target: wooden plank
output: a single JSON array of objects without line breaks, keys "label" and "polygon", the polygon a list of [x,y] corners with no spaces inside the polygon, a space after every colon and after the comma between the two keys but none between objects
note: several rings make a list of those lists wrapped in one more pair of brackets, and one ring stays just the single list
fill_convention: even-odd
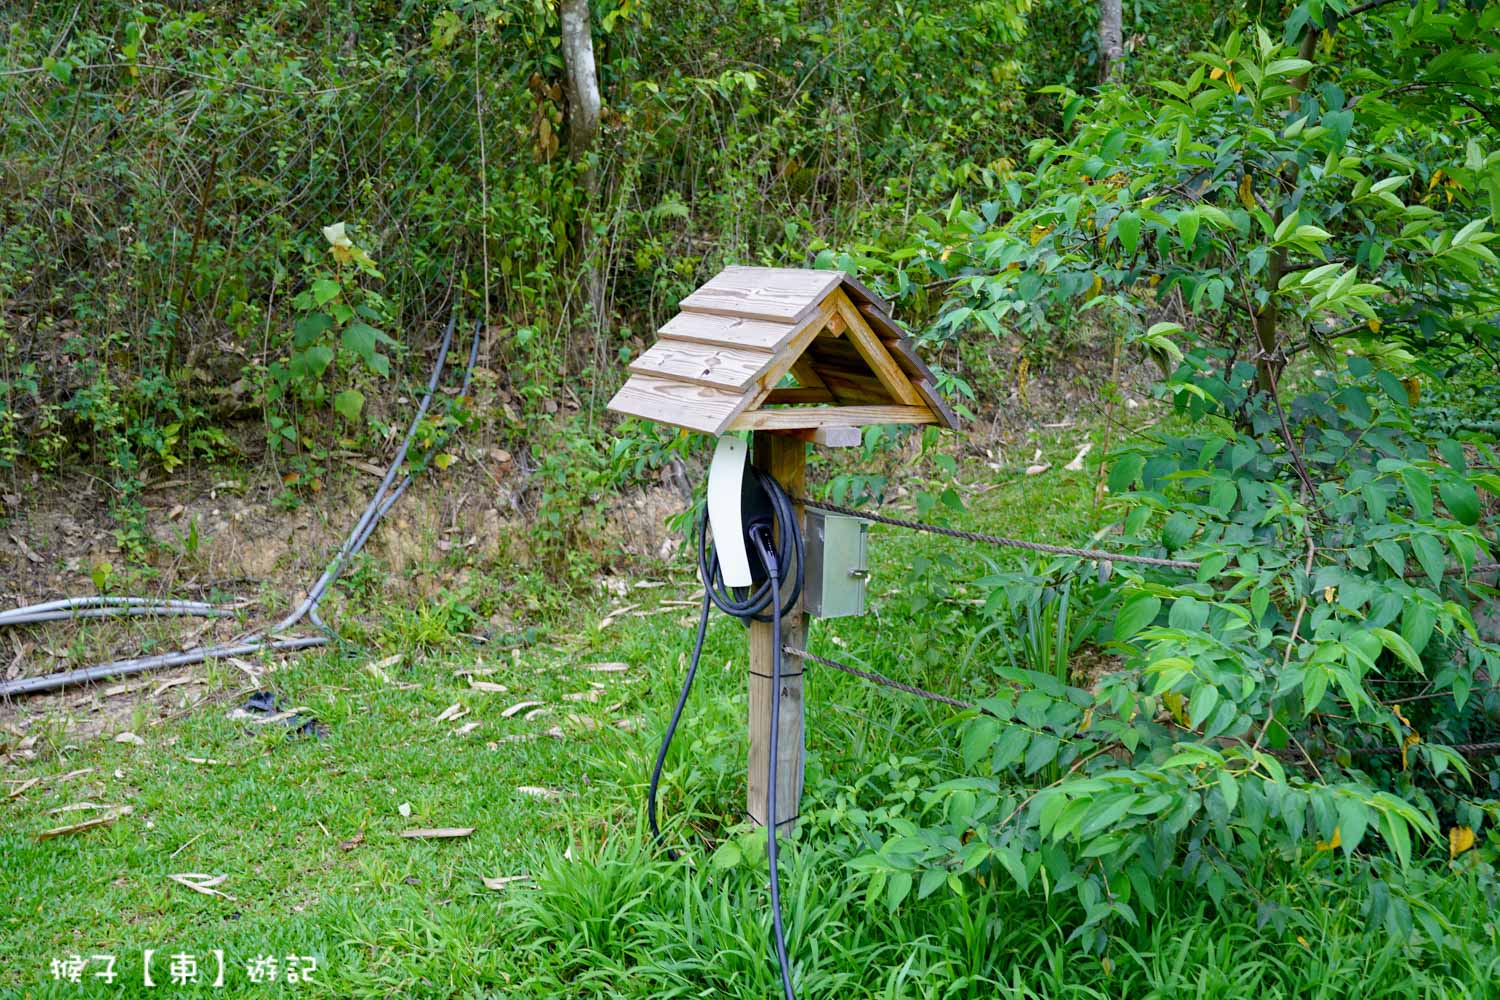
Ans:
[{"label": "wooden plank", "polygon": [[[826,388],[804,352],[790,367],[791,374],[802,388],[810,389],[819,388]],[[817,342],[816,337],[812,343]]]},{"label": "wooden plank", "polygon": [[796,323],[811,314],[831,291],[839,286],[842,280],[841,272],[784,268],[728,267],[680,302],[678,307],[687,312],[716,314],[785,323]]},{"label": "wooden plank", "polygon": [[893,399],[880,381],[868,373],[851,373],[837,369],[821,369],[821,375],[835,402],[842,405],[883,405],[898,402]]},{"label": "wooden plank", "polygon": [[833,297],[838,312],[849,325],[848,336],[894,399],[906,405],[923,405],[923,401],[912,386],[908,377],[895,362],[859,311],[840,289]]},{"label": "wooden plank", "polygon": [[670,379],[738,392],[752,386],[775,361],[775,355],[771,353],[664,339],[657,343],[630,364],[628,370],[633,373]]},{"label": "wooden plank", "polygon": [[862,443],[862,433],[857,427],[833,426],[827,426],[818,428],[768,432],[764,433],[792,436],[800,440],[828,447],[838,448],[859,447]]},{"label": "wooden plank", "polygon": [[916,391],[941,419],[939,424],[952,430],[958,426],[957,416],[937,389],[935,376],[916,351],[906,331],[897,325],[887,314],[862,304],[859,311],[881,338],[883,344],[897,363],[910,378]]},{"label": "wooden plank", "polygon": [[957,416],[932,382],[922,380],[914,383],[915,388],[935,414],[940,418],[939,425],[949,429],[955,429],[959,426]]},{"label": "wooden plank", "polygon": [[780,350],[799,330],[799,324],[779,323],[700,313],[679,313],[661,327],[657,332],[662,338],[728,348],[764,351],[774,353]]},{"label": "wooden plank", "polygon": [[[769,821],[768,804],[771,767],[775,766],[777,782],[776,809],[778,831],[793,827],[799,814],[804,777],[804,709],[802,660],[784,655],[780,690],[772,686],[773,629],[770,622],[752,621],[749,628],[749,689],[747,810],[753,822],[763,826]],[[794,497],[806,492],[806,443],[786,435],[757,434],[754,441],[753,463],[770,474]],[[797,649],[805,648],[808,619],[800,598],[781,622],[781,644]],[[779,700],[777,759],[773,763],[769,753],[770,717],[773,699]],[[800,523],[805,515],[799,505],[795,513]]]},{"label": "wooden plank", "polygon": [[715,435],[720,434],[755,398],[755,392],[736,393],[683,382],[641,375],[632,375],[609,402],[608,407],[611,411]]},{"label": "wooden plank", "polygon": [[856,305],[862,308],[867,305],[871,306],[877,311],[884,313],[890,313],[890,305],[873,292],[855,277],[845,273],[842,280],[842,287]]},{"label": "wooden plank", "polygon": [[773,404],[804,404],[831,403],[835,401],[834,397],[826,387],[779,387],[772,390],[762,402]]},{"label": "wooden plank", "polygon": [[888,311],[876,308],[866,303],[859,303],[858,307],[861,314],[882,339],[890,339],[905,340],[909,339],[909,333],[893,320]]},{"label": "wooden plank", "polygon": [[727,430],[789,430],[830,426],[864,426],[872,424],[935,424],[941,419],[926,406],[873,405],[861,406],[806,407],[785,409],[751,410],[740,414],[729,423]]},{"label": "wooden plank", "polygon": [[917,353],[908,333],[887,314],[869,306],[860,306],[860,312],[898,363],[914,382],[920,379],[933,380],[933,374]]},{"label": "wooden plank", "polygon": [[858,348],[851,338],[834,339],[825,335],[814,339],[803,356],[815,366],[827,363],[852,371],[861,372],[873,375],[873,370],[860,353]]},{"label": "wooden plank", "polygon": [[784,377],[803,356],[809,344],[823,332],[826,323],[835,311],[830,303],[824,303],[810,316],[798,325],[798,332],[777,353],[777,360],[759,381],[759,391],[754,394],[747,408],[752,409],[761,405]]}]

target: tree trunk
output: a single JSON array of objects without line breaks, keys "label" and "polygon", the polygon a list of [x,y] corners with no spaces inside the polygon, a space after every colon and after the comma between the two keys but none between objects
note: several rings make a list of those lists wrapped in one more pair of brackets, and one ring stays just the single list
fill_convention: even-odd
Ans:
[{"label": "tree trunk", "polygon": [[560,0],[561,46],[565,69],[564,86],[568,106],[567,143],[569,156],[583,163],[580,175],[587,203],[581,215],[574,239],[584,271],[583,278],[595,322],[602,322],[604,306],[603,282],[599,262],[595,259],[589,219],[598,191],[598,180],[595,166],[589,161],[600,122],[601,103],[591,30],[589,0]]},{"label": "tree trunk", "polygon": [[1100,83],[1114,82],[1118,79],[1123,56],[1122,0],[1100,0],[1099,45]]}]

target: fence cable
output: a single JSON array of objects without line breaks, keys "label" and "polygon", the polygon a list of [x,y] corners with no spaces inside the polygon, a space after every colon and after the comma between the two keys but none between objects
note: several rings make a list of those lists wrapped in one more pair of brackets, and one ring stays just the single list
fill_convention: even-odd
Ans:
[{"label": "fence cable", "polygon": [[1198,561],[1181,560],[1116,553],[1099,550],[1047,544],[951,528],[877,514],[871,512],[807,498],[797,498],[796,502],[807,507],[857,517],[869,521],[981,543],[991,544],[1043,553],[1069,556],[1100,561],[1133,563],[1162,567],[1195,570],[1201,565]]},{"label": "fence cable", "polygon": [[[993,714],[978,704],[961,700],[896,680],[878,673],[861,669],[784,644],[783,653],[801,660],[819,664],[880,686],[964,710],[977,710],[989,714]],[[1441,744],[1460,755],[1473,757],[1500,755],[1500,741]],[[1356,747],[1347,749],[1352,754],[1367,756],[1392,756],[1401,754],[1403,747]],[[1268,750],[1275,756],[1289,758],[1294,757],[1290,751]]]}]

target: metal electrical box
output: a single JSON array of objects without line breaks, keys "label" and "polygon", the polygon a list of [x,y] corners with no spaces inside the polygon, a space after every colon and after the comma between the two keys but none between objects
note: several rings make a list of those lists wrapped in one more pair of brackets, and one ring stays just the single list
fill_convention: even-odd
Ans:
[{"label": "metal electrical box", "polygon": [[865,613],[867,580],[868,576],[866,541],[869,522],[859,518],[807,509],[805,516],[805,609],[812,616],[822,618],[857,616]]}]

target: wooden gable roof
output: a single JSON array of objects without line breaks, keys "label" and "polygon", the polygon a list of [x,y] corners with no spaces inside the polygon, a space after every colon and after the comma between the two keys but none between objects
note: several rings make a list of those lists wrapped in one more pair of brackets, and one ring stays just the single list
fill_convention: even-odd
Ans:
[{"label": "wooden gable roof", "polygon": [[[887,304],[842,271],[784,268],[728,267],[679,303],[681,311],[659,330],[660,340],[631,363],[629,378],[608,404],[611,410],[714,435],[737,429],[791,430],[886,423],[956,425],[954,414],[937,391],[934,377],[916,353],[906,332],[891,319]],[[795,385],[782,385],[788,375]]]}]

